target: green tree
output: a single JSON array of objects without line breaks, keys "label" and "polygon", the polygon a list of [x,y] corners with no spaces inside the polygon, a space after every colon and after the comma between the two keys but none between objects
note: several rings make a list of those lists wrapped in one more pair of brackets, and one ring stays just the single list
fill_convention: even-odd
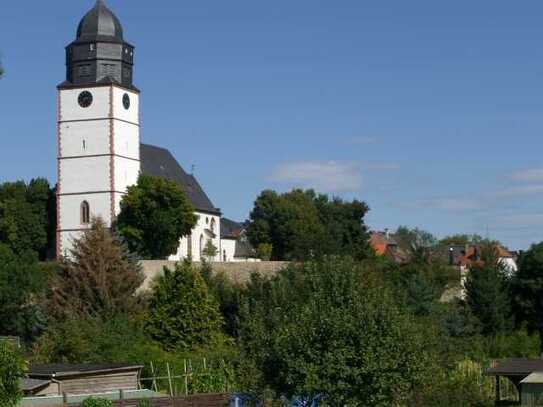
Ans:
[{"label": "green tree", "polygon": [[539,331],[541,342],[541,351],[543,354],[543,242],[531,246],[531,248],[522,255],[519,261],[519,269],[513,281],[513,290],[515,311],[518,321],[525,321],[530,329]]},{"label": "green tree", "polygon": [[209,261],[212,261],[216,256],[218,252],[218,250],[211,240],[208,240],[202,252],[203,256]]},{"label": "green tree", "polygon": [[256,249],[257,257],[262,260],[265,261],[269,261],[271,258],[273,250],[273,248],[272,244],[266,243],[260,243]]},{"label": "green tree", "polygon": [[417,228],[411,229],[406,226],[400,226],[393,235],[397,243],[399,248],[409,253],[421,248],[431,248],[437,244],[437,240],[431,233]]},{"label": "green tree", "polygon": [[292,265],[270,281],[255,278],[249,287],[249,294],[243,308],[240,341],[248,366],[247,386],[257,389],[270,387],[277,396],[298,397],[308,404],[321,397],[326,405],[352,405],[375,406],[405,405],[414,386],[424,381],[428,358],[422,330],[395,302],[377,274],[373,273],[351,260],[333,257],[298,265]]},{"label": "green tree", "polygon": [[484,240],[480,235],[476,234],[456,234],[447,236],[439,241],[439,246],[447,246],[456,245],[463,246],[461,245],[481,244]]},{"label": "green tree", "polygon": [[163,259],[176,252],[179,246],[179,241],[181,237],[189,235],[197,221],[197,217],[194,213],[194,209],[187,199],[182,189],[173,181],[147,175],[140,175],[137,185],[129,187],[127,193],[121,201],[121,208],[116,225],[120,233],[126,240],[131,251],[137,253],[145,259]]},{"label": "green tree", "polygon": [[369,252],[368,235],[363,219],[368,209],[364,203],[358,201],[346,202],[337,198],[331,199],[325,195],[316,195],[312,189],[306,191],[295,189],[290,192],[281,194],[268,190],[262,192],[255,202],[254,207],[250,215],[250,221],[247,231],[247,235],[252,245],[257,248],[261,245],[271,245],[272,249],[271,260],[304,260],[317,256],[329,254],[342,255],[348,254],[358,259],[366,258]]},{"label": "green tree", "polygon": [[337,255],[348,255],[358,259],[362,259],[367,258],[370,252],[369,243],[369,235],[366,227],[364,224],[364,219],[369,209],[365,203],[357,200],[350,202],[346,202],[339,198],[330,199],[327,195],[320,194],[313,199],[319,213],[319,217],[324,227],[324,231],[320,245],[320,252],[324,254]]},{"label": "green tree", "polygon": [[190,261],[186,260],[182,263],[176,265],[174,271],[164,267],[164,274],[158,280],[153,288],[149,302],[149,307],[147,321],[147,329],[150,335],[169,349],[177,349],[186,350],[198,347],[204,347],[213,343],[220,339],[223,323],[216,300],[211,294],[199,271],[194,268]]},{"label": "green tree", "polygon": [[493,336],[502,333],[506,333],[512,329],[512,305],[511,301],[510,286],[507,275],[507,271],[499,260],[496,248],[493,244],[487,244],[482,249],[481,260],[476,262],[471,266],[465,286],[466,294],[466,301],[469,305],[473,313],[481,323],[483,334]]},{"label": "green tree", "polygon": [[6,245],[0,244],[0,332],[4,334],[17,335],[29,340],[45,326],[45,316],[40,306],[39,298],[46,288],[47,284],[47,276],[38,263],[36,254],[31,252],[18,256]]},{"label": "green tree", "polygon": [[144,278],[139,263],[106,227],[101,219],[94,219],[91,229],[84,233],[82,237],[73,241],[73,247],[68,256],[61,259],[60,264],[60,270],[53,280],[49,300],[50,310],[53,315],[59,318],[63,318],[67,316],[79,315],[84,317],[109,316],[121,313],[130,313],[138,308],[139,299],[136,293]]},{"label": "green tree", "polygon": [[0,241],[6,244],[14,251],[19,254],[32,250],[38,253],[41,259],[46,259],[48,248],[54,245],[48,240],[48,236],[52,238],[55,234],[51,232],[56,228],[55,221],[56,212],[49,209],[54,205],[55,198],[47,180],[38,178],[30,181],[28,185],[21,181],[13,183],[5,183],[0,186]]},{"label": "green tree", "polygon": [[7,341],[0,341],[0,405],[4,407],[17,407],[23,395],[20,386],[20,379],[24,377],[27,369],[27,365],[21,354]]}]

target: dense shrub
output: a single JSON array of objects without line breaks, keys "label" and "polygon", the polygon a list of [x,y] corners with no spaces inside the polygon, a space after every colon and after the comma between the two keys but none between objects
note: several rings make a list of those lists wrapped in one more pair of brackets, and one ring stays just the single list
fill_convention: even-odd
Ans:
[{"label": "dense shrub", "polygon": [[113,406],[113,402],[111,400],[96,398],[91,397],[84,400],[81,407],[111,407]]},{"label": "dense shrub", "polygon": [[13,345],[6,341],[0,341],[0,406],[5,407],[16,407],[22,397],[22,393],[19,382],[26,372],[26,363],[20,354]]}]

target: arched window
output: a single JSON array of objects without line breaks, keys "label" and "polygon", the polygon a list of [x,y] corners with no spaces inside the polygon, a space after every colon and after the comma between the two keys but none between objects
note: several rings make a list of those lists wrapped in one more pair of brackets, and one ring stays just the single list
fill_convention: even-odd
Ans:
[{"label": "arched window", "polygon": [[226,250],[223,250],[223,261],[226,262],[227,262],[227,259]]},{"label": "arched window", "polygon": [[200,257],[202,257],[204,248],[204,238],[203,233],[200,237],[199,246],[199,251]]},{"label": "arched window", "polygon": [[90,222],[90,206],[88,202],[84,200],[81,204],[80,212],[81,220],[81,224],[89,224]]},{"label": "arched window", "polygon": [[215,232],[215,227],[216,223],[214,218],[212,218],[210,225],[210,230],[213,232]]}]

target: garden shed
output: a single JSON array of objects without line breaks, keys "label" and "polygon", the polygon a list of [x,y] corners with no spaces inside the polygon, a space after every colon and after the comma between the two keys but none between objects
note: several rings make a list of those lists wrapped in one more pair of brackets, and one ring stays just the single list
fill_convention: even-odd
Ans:
[{"label": "garden shed", "polygon": [[543,372],[534,372],[527,377],[521,381],[521,394],[522,406],[529,407],[543,406]]},{"label": "garden shed", "polygon": [[51,365],[36,365],[30,366],[28,377],[21,382],[25,395],[39,396],[91,394],[122,390],[127,391],[140,389],[140,378],[143,365],[113,364],[93,364],[77,365],[53,364]]},{"label": "garden shed", "polygon": [[[536,399],[543,393],[543,359],[535,359],[516,358],[512,359],[506,359],[497,363],[486,371],[486,375],[496,377],[496,395],[495,406],[501,406],[519,405],[522,406],[543,406],[543,404],[533,404]],[[519,396],[517,404],[502,400],[500,390],[500,377],[505,377],[515,385]]]}]

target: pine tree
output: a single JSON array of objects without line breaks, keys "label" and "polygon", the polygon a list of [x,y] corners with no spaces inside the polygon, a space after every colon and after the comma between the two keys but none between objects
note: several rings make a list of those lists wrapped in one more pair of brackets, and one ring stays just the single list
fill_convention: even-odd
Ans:
[{"label": "pine tree", "polygon": [[50,304],[53,315],[58,317],[78,315],[82,317],[106,317],[117,314],[133,312],[137,307],[139,301],[136,292],[143,281],[143,275],[140,266],[137,261],[120,242],[118,238],[112,234],[101,219],[95,219],[91,228],[79,239],[74,240],[69,256],[62,258],[60,264],[60,271],[53,281]]},{"label": "pine tree", "polygon": [[483,248],[481,260],[476,262],[471,268],[466,284],[466,299],[473,313],[481,323],[482,329],[482,333],[488,335],[495,335],[509,331],[512,327],[512,302],[509,283],[506,270],[498,260],[495,245],[489,244]]}]

